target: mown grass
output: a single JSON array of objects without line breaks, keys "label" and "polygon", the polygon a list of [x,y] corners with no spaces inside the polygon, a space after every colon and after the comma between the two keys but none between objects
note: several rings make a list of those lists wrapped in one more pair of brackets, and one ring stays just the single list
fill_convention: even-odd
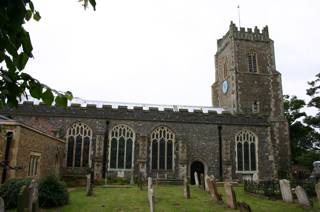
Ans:
[{"label": "mown grass", "polygon": [[[85,188],[77,188],[73,191],[70,192],[70,204],[62,208],[52,209],[48,211],[52,211],[81,212],[79,211],[94,212],[108,211],[122,212],[126,211],[133,212],[146,212],[149,210],[148,206],[147,193],[146,189],[140,191],[137,187],[127,188],[110,188],[96,187],[94,190],[94,195],[89,197],[85,196]],[[191,190],[191,199],[188,200],[183,197],[183,186],[162,186],[155,186],[156,206],[156,211],[165,212],[207,212],[234,211],[226,207],[225,204],[217,204],[212,201],[209,194],[192,185]],[[279,200],[275,201],[257,197],[244,193],[243,187],[236,187],[235,189],[238,201],[244,201],[250,205],[254,212],[301,212],[306,211],[297,204],[295,203],[286,203]],[[307,211],[312,212],[320,211],[320,206],[317,201],[312,209],[308,209]],[[219,190],[225,199],[225,195],[222,186]]]}]

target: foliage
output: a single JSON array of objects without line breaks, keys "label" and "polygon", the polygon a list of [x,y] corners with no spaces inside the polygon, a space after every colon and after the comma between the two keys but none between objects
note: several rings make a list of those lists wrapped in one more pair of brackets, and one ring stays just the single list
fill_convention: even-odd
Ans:
[{"label": "foliage", "polygon": [[[8,105],[10,107],[16,107],[22,96],[27,96],[28,91],[32,97],[41,100],[45,103],[50,105],[54,102],[60,106],[67,106],[67,101],[72,99],[72,93],[68,91],[63,93],[53,89],[39,81],[23,71],[29,59],[33,57],[32,51],[33,49],[29,32],[25,30],[23,25],[32,19],[38,22],[41,18],[40,14],[35,8],[31,0],[1,0],[0,3],[0,106]],[[95,10],[95,0],[84,0],[84,5],[86,8],[89,2]]]},{"label": "foliage", "polygon": [[58,180],[58,178],[54,176],[49,176],[40,180],[39,185],[39,201],[40,207],[52,207],[61,206],[67,204],[69,200],[69,195],[68,193],[66,184],[63,182]]},{"label": "foliage", "polygon": [[17,205],[18,195],[22,186],[30,184],[31,180],[30,178],[18,178],[9,180],[2,185],[1,184],[0,191],[0,195],[4,200],[6,209],[7,208],[13,208],[17,207]]},{"label": "foliage", "polygon": [[306,105],[303,99],[299,99],[295,96],[290,97],[286,94],[284,97],[284,112],[289,124],[291,147],[292,158],[295,163],[302,162],[303,164],[310,163],[307,167],[312,166],[312,161],[301,161],[301,157],[298,161],[298,158],[304,154],[308,154],[314,147],[314,143],[318,141],[320,137],[319,133],[313,128],[304,123],[303,122],[303,118],[307,117],[306,113],[301,111]]},{"label": "foliage", "polygon": [[109,184],[113,184],[122,185],[129,184],[129,180],[124,178],[116,177],[117,178],[112,178],[108,177],[107,182]]},{"label": "foliage", "polygon": [[320,160],[320,152],[315,150],[311,150],[303,153],[296,158],[297,162],[305,167],[306,167],[310,170],[314,169],[313,168],[313,162],[316,161]]}]

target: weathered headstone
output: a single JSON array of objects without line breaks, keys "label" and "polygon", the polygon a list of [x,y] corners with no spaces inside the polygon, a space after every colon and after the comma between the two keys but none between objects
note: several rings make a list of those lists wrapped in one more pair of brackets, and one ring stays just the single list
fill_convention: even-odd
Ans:
[{"label": "weathered headstone", "polygon": [[130,184],[133,185],[134,183],[134,173],[133,168],[131,171]]},{"label": "weathered headstone", "polygon": [[189,181],[187,177],[185,175],[184,180],[184,196],[186,199],[190,199],[190,190]]},{"label": "weathered headstone", "polygon": [[38,185],[37,181],[33,179],[30,184],[28,190],[29,188],[29,204],[28,202],[29,207],[29,211],[31,212],[35,212],[39,211],[39,207],[38,192]]},{"label": "weathered headstone", "polygon": [[319,203],[320,205],[320,182],[319,182],[315,185],[315,189]]},{"label": "weathered headstone", "polygon": [[4,212],[5,210],[5,206],[4,201],[2,197],[0,197],[0,212]]},{"label": "weathered headstone", "polygon": [[251,208],[247,203],[243,202],[238,202],[237,205],[240,211],[241,212],[252,212]]},{"label": "weathered headstone", "polygon": [[23,185],[20,190],[18,196],[17,207],[17,211],[20,212],[26,212],[24,211],[29,210],[29,192],[28,187],[27,185]]},{"label": "weathered headstone", "polygon": [[91,174],[87,174],[86,177],[87,177],[86,186],[86,196],[91,196],[92,194],[92,185],[91,178]]},{"label": "weathered headstone", "polygon": [[259,181],[259,177],[257,172],[253,174],[252,179],[253,182],[258,183]]},{"label": "weathered headstone", "polygon": [[138,186],[140,190],[143,190],[143,183],[142,174],[143,173],[139,172],[138,179]]},{"label": "weathered headstone", "polygon": [[200,185],[202,190],[205,190],[205,183],[204,176],[201,172],[200,177]]},{"label": "weathered headstone", "polygon": [[297,186],[295,189],[295,191],[299,204],[304,207],[307,208],[311,207],[310,201],[309,200],[305,191],[301,186]]},{"label": "weathered headstone", "polygon": [[151,177],[148,177],[148,198],[149,202],[150,212],[154,212],[155,208],[155,199],[154,192],[153,188],[152,179]]},{"label": "weathered headstone", "polygon": [[226,196],[227,206],[230,208],[235,209],[237,208],[237,204],[236,197],[232,184],[229,182],[225,182],[224,185],[225,192]]},{"label": "weathered headstone", "polygon": [[220,202],[218,203],[222,202],[222,198],[220,193],[219,195],[217,188],[215,180],[213,179],[208,178],[207,181],[208,186],[210,194],[211,194],[212,198],[215,202]]},{"label": "weathered headstone", "polygon": [[282,199],[287,202],[293,202],[292,192],[291,189],[290,185],[290,181],[286,180],[287,179],[283,179],[279,181],[280,185],[281,195],[282,195]]},{"label": "weathered headstone", "polygon": [[196,172],[194,172],[195,185],[199,187],[199,182],[198,173]]},{"label": "weathered headstone", "polygon": [[204,178],[205,185],[205,189],[208,193],[209,192],[208,183],[207,184],[207,179],[209,179],[211,178],[207,175],[205,175],[205,180]]}]

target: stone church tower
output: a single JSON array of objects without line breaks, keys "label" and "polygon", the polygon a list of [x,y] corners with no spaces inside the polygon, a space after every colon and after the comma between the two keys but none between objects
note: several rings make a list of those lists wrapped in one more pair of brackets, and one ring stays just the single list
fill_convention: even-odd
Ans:
[{"label": "stone church tower", "polygon": [[246,29],[241,27],[239,31],[235,24],[231,22],[229,30],[222,38],[217,41],[217,51],[215,57],[215,81],[212,87],[212,103],[214,107],[221,107],[235,114],[250,114],[260,116],[267,116],[270,122],[269,134],[273,149],[269,155],[269,159],[281,161],[275,165],[276,175],[283,175],[282,170],[288,170],[291,162],[287,160],[290,158],[290,150],[288,129],[288,125],[284,115],[282,86],[281,81],[281,74],[276,70],[273,40],[269,39],[269,34],[267,26],[262,29],[262,33],[256,26],[253,31],[251,28]]}]

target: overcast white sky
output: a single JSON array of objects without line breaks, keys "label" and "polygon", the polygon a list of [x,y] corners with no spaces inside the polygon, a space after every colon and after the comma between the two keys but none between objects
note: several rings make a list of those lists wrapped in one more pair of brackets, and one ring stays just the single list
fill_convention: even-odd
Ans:
[{"label": "overcast white sky", "polygon": [[175,0],[97,0],[97,12],[90,9],[85,11],[76,0],[34,0],[35,8],[39,10],[42,18],[39,22],[32,21],[26,25],[30,33],[34,48],[34,59],[27,64],[26,71],[44,83],[61,91],[71,90],[74,96],[92,100],[190,105],[211,105],[211,92],[210,87],[214,80],[214,56],[216,49],[216,40],[222,37],[227,31],[231,20],[238,24],[237,6],[240,2],[241,14],[241,26],[246,27],[258,26],[261,30],[265,25],[269,25],[269,33],[275,44],[276,62],[277,68],[282,74],[283,88],[284,94],[294,94],[304,98],[307,84],[320,70],[320,23],[320,0]]}]

